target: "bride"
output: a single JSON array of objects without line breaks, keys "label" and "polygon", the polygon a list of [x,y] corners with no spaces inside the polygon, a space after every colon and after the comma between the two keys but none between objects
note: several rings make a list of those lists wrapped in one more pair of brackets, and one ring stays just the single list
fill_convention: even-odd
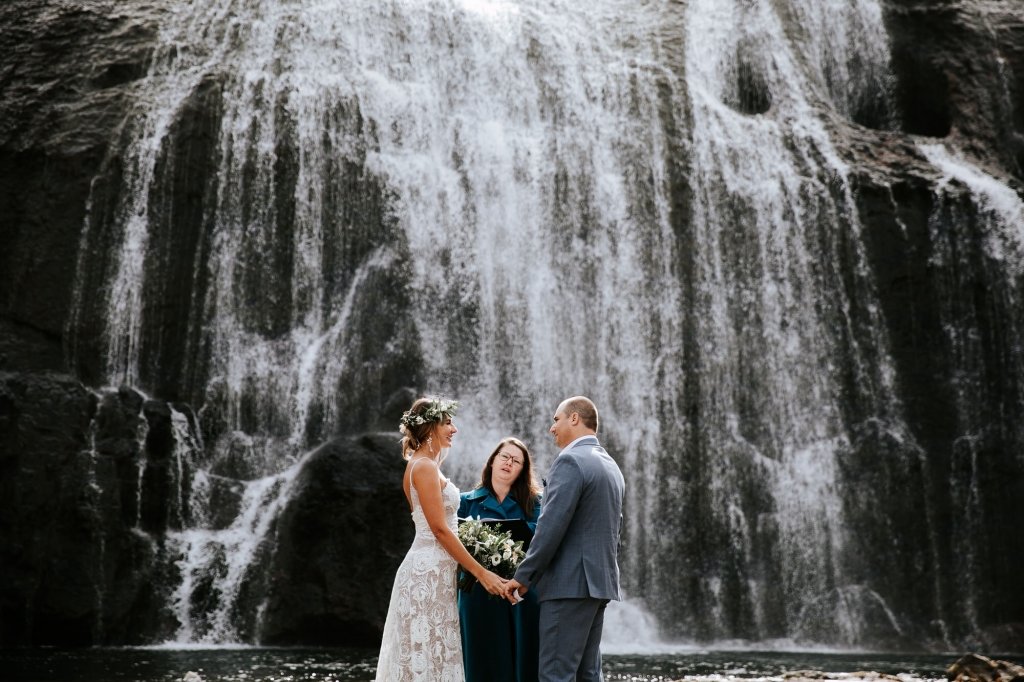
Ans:
[{"label": "bride", "polygon": [[385,624],[375,680],[379,682],[463,682],[464,674],[456,591],[456,564],[461,564],[491,594],[502,595],[504,581],[475,560],[462,545],[456,534],[460,491],[440,471],[440,465],[457,431],[452,419],[458,404],[453,401],[427,397],[416,400],[400,421],[403,457],[407,460],[403,489],[409,502],[416,531],[413,543],[397,572]]}]

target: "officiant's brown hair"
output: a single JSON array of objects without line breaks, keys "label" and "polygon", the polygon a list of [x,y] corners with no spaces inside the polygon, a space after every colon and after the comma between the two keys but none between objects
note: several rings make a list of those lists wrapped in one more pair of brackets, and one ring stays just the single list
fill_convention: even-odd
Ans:
[{"label": "officiant's brown hair", "polygon": [[526,445],[516,437],[506,437],[499,442],[486,461],[481,474],[481,480],[477,488],[486,488],[492,495],[496,495],[491,482],[492,469],[495,458],[505,445],[512,445],[523,453],[523,466],[510,488],[509,495],[517,502],[529,519],[534,520],[537,512],[536,507],[542,490],[533,477],[532,458]]}]

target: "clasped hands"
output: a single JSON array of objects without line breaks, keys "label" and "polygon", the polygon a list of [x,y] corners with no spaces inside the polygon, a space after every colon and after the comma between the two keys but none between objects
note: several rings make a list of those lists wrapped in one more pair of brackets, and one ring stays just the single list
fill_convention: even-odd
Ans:
[{"label": "clasped hands", "polygon": [[514,579],[506,580],[489,571],[488,571],[478,580],[486,591],[493,595],[503,597],[514,605],[523,600],[522,596],[528,589]]},{"label": "clasped hands", "polygon": [[523,595],[528,589],[514,579],[509,579],[504,585],[505,591],[503,595],[508,601],[514,605],[523,600]]}]

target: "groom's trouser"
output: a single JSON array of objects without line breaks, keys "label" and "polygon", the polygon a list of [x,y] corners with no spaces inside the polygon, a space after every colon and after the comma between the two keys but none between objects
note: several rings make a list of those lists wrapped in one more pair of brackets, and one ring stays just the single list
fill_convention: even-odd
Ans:
[{"label": "groom's trouser", "polygon": [[597,682],[602,679],[600,645],[605,610],[608,600],[588,598],[547,600],[540,602],[539,625],[539,682]]}]

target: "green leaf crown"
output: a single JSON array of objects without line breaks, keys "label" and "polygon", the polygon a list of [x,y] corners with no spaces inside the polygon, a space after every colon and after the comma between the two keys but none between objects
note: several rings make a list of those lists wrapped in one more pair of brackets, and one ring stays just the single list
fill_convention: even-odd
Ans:
[{"label": "green leaf crown", "polygon": [[453,417],[457,411],[459,403],[456,401],[439,398],[433,398],[420,412],[415,413],[411,410],[404,412],[400,420],[401,425],[407,427],[419,426],[431,422],[440,422],[446,417]]}]

